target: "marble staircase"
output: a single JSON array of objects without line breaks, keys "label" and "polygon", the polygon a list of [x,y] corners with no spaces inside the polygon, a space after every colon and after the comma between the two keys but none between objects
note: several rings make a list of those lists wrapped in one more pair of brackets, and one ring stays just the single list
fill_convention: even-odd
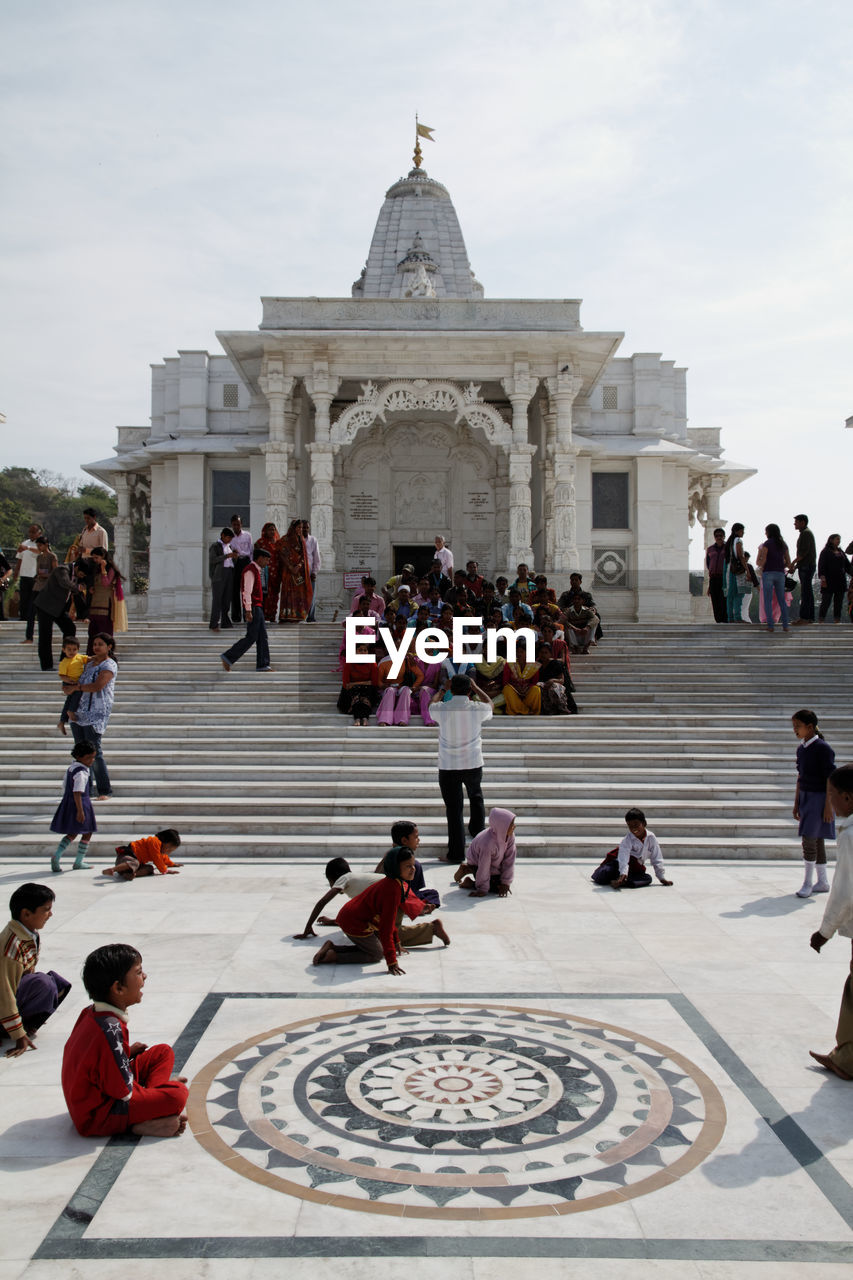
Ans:
[{"label": "marble staircase", "polygon": [[[487,804],[513,808],[519,815],[519,845],[527,855],[598,858],[622,836],[624,809],[640,804],[670,858],[771,858],[795,853],[799,846],[792,814],[795,744],[788,716],[800,706],[814,706],[840,761],[853,760],[853,626],[794,627],[788,636],[745,626],[610,624],[604,642],[573,664],[580,717],[494,720],[486,727],[484,788]],[[436,781],[436,733],[415,717],[408,728],[355,727],[335,710],[339,625],[270,628],[274,673],[255,673],[251,653],[228,674],[217,660],[224,641],[201,624],[142,623],[121,639],[116,704],[104,743],[115,797],[96,806],[99,828],[92,851],[108,858],[114,845],[167,825],[179,828],[189,857],[373,856],[387,841],[391,821],[405,815],[418,822],[426,855],[444,850],[444,817]],[[20,645],[20,623],[0,625],[0,854],[43,861],[52,847],[48,824],[58,801],[71,742],[55,729],[61,702],[57,675],[40,672],[35,647]]]}]

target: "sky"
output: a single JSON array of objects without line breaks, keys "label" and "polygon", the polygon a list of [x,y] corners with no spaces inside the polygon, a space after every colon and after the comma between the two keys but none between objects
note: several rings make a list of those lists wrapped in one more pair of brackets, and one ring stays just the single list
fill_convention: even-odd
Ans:
[{"label": "sky", "polygon": [[408,7],[382,0],[244,0],[44,1],[0,9],[4,64],[0,93],[0,174],[2,178],[0,411],[6,414],[0,461],[80,477],[80,465],[111,454],[117,425],[145,425],[150,411],[150,365],[182,348],[220,351],[214,331],[258,327],[261,295],[347,296],[363,265],[385,189],[410,168],[414,113],[435,130],[436,143],[423,142],[426,170],[449,188],[485,297],[580,298],[585,329],[625,331],[619,355],[654,351],[688,369],[688,415],[692,427],[721,427],[726,455],[759,471],[722,500],[722,517],[746,524],[746,547],[756,547],[769,520],[791,531],[794,513],[808,512],[820,545],[832,531],[853,539],[853,431],[844,426],[853,409],[853,8],[847,1],[738,0],[437,0]]}]

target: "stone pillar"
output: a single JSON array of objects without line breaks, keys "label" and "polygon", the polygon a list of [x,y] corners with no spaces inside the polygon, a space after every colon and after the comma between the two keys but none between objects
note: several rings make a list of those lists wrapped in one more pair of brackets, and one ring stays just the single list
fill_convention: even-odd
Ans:
[{"label": "stone pillar", "polygon": [[317,539],[322,562],[322,574],[332,574],[335,570],[333,486],[334,472],[334,457],[338,447],[330,442],[330,408],[342,379],[329,373],[328,364],[322,360],[315,360],[312,374],[305,377],[304,385],[314,405],[314,442],[305,446],[310,456],[312,485],[310,522],[312,533]]},{"label": "stone pillar", "polygon": [[179,454],[177,461],[177,489],[175,514],[176,534],[175,541],[174,618],[184,620],[197,620],[204,617],[203,592],[208,580],[206,550],[199,525],[198,506],[199,495],[204,494],[205,457],[201,454]]},{"label": "stone pillar", "polygon": [[664,504],[663,463],[659,458],[640,458],[636,459],[635,546],[636,578],[634,589],[637,621],[658,621],[668,617],[663,540]]},{"label": "stone pillar", "polygon": [[[712,475],[705,480],[702,486],[704,511],[697,511],[697,517],[703,528],[703,543],[705,552],[714,543],[713,530],[720,527],[725,528],[727,521],[720,518],[720,500],[725,488],[725,478]],[[703,553],[703,597],[708,600],[709,578],[705,555]]]},{"label": "stone pillar", "polygon": [[310,523],[312,532],[317,539],[324,573],[333,573],[335,568],[333,498],[334,457],[338,447],[329,442],[315,442],[305,446],[310,456],[312,482]]},{"label": "stone pillar", "polygon": [[293,416],[287,413],[287,405],[292,395],[295,379],[285,375],[283,359],[267,355],[258,382],[269,403],[269,440],[262,448],[265,458],[266,485],[265,504],[267,521],[273,521],[280,533],[285,532],[289,521],[288,487],[289,464],[293,451]]},{"label": "stone pillar", "polygon": [[290,520],[290,513],[292,506],[289,481],[290,459],[293,453],[293,446],[277,441],[270,441],[260,447],[265,459],[265,500],[266,520],[274,523],[280,534],[286,533]]},{"label": "stone pillar", "polygon": [[491,570],[492,578],[508,574],[509,566],[509,529],[508,462],[506,453],[501,449],[496,452],[495,504],[495,556],[494,565]]},{"label": "stone pillar", "polygon": [[536,450],[528,441],[528,415],[530,402],[538,386],[538,380],[530,375],[528,362],[516,359],[513,368],[513,376],[501,379],[501,384],[512,406],[512,445],[507,451],[509,476],[509,532],[507,572],[511,578],[518,563],[523,562],[533,565],[531,517],[531,459]]},{"label": "stone pillar", "polygon": [[[550,540],[553,549],[550,569],[562,580],[569,573],[579,567],[576,526],[575,462],[577,454],[572,437],[572,409],[573,403],[582,386],[582,378],[573,372],[571,364],[558,361],[560,372],[546,380],[550,407],[548,460],[553,474],[552,530],[546,529],[546,543]],[[553,421],[553,435],[550,428]]]},{"label": "stone pillar", "polygon": [[531,541],[531,460],[536,450],[534,445],[526,444],[513,444],[508,452],[509,474],[509,530],[508,571],[511,575],[518,563],[533,564]]},{"label": "stone pillar", "polygon": [[527,361],[515,361],[513,376],[501,379],[501,384],[512,406],[512,419],[513,445],[518,446],[528,444],[528,415],[529,405],[538,385],[538,380],[530,375]]},{"label": "stone pillar", "polygon": [[126,577],[125,594],[130,594],[132,590],[132,578],[133,568],[131,552],[132,540],[132,520],[130,506],[130,485],[128,477],[125,473],[119,473],[115,478],[114,484],[117,500],[117,514],[113,521],[114,529],[114,542],[113,555],[120,572]]}]

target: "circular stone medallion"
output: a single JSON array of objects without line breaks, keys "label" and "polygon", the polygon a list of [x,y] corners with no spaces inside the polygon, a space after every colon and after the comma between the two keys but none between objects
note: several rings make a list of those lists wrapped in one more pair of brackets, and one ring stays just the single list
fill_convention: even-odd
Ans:
[{"label": "circular stone medallion", "polygon": [[228,1050],[199,1073],[191,1086],[189,1116],[196,1137],[209,1151],[239,1173],[291,1195],[375,1213],[480,1219],[578,1212],[631,1198],[672,1182],[697,1165],[718,1144],[726,1122],[722,1097],[707,1076],[680,1054],[632,1032],[589,1019],[532,1008],[457,1003],[375,1007],[312,1018],[266,1032]]}]

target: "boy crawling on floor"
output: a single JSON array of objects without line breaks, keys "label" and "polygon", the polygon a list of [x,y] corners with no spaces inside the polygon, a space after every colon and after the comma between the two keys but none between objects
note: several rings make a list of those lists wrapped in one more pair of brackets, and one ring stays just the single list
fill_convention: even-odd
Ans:
[{"label": "boy crawling on floor", "polygon": [[183,1109],[187,1100],[186,1076],[173,1077],[174,1053],[171,1047],[161,1043],[150,1048],[139,1042],[129,1044],[127,1009],[141,1000],[145,979],[140,952],[127,944],[111,944],[98,948],[86,958],[82,975],[84,986],[94,1003],[82,1011],[65,1047],[62,1068],[62,1088],[74,1125],[83,1136],[107,1136],[128,1131],[141,1136],[164,1137],[179,1136],[187,1126]]},{"label": "boy crawling on floor", "polygon": [[175,852],[181,843],[181,836],[176,829],[165,829],[158,832],[153,836],[140,839],[126,845],[116,846],[116,858],[114,866],[105,868],[101,874],[125,880],[154,875],[155,869],[161,874],[178,874],[182,863],[173,861],[170,855]]}]

